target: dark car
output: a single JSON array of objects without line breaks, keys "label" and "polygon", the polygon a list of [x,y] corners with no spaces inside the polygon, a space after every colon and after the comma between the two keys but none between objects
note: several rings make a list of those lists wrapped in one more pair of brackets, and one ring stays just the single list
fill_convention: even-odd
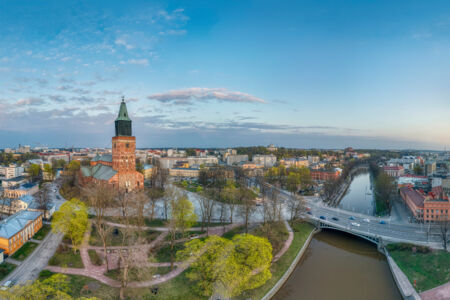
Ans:
[{"label": "dark car", "polygon": [[352,216],[348,219],[353,220],[354,220],[356,219]]},{"label": "dark car", "polygon": [[386,224],[386,222],[382,220],[378,223],[382,224]]},{"label": "dark car", "polygon": [[321,219],[325,220],[327,218],[324,216],[320,216],[320,220]]},{"label": "dark car", "polygon": [[312,215],[312,212],[310,211],[308,211],[307,214]]},{"label": "dark car", "polygon": [[332,220],[337,221],[338,221],[340,220],[336,217],[332,217]]}]

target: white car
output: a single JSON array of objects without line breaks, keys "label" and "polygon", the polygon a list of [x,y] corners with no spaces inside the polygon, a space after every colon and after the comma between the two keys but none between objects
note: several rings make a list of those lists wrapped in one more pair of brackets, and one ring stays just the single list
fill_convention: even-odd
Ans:
[{"label": "white car", "polygon": [[366,218],[362,220],[369,223],[371,221],[367,218]]},{"label": "white car", "polygon": [[360,226],[360,224],[355,222],[352,222],[351,225],[358,227]]}]

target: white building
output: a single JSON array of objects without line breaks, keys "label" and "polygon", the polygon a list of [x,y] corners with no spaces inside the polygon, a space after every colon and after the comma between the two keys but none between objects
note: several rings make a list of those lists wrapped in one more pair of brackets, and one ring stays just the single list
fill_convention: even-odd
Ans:
[{"label": "white building", "polygon": [[253,156],[252,161],[253,162],[258,165],[262,165],[264,168],[268,168],[272,167],[276,164],[277,160],[276,156],[272,154],[268,155],[259,155],[259,154]]},{"label": "white building", "polygon": [[9,179],[18,177],[23,175],[24,171],[24,168],[20,166],[18,166],[14,164],[10,164],[9,166],[0,166],[0,176],[4,177],[5,179]]},{"label": "white building", "polygon": [[203,165],[218,164],[218,158],[214,156],[199,157],[195,156],[190,156],[186,158],[190,167],[191,166],[198,165],[198,166]]},{"label": "white building", "polygon": [[248,161],[248,155],[228,155],[226,158],[226,163],[227,165],[231,165],[238,164],[238,163]]}]

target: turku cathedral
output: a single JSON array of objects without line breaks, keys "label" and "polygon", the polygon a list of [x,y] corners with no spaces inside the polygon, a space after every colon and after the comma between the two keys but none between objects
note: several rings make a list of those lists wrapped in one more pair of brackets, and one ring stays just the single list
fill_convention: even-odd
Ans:
[{"label": "turku cathedral", "polygon": [[81,183],[84,184],[91,182],[98,184],[109,184],[115,189],[130,192],[144,187],[144,175],[136,170],[135,163],[135,155],[136,139],[132,134],[132,122],[128,114],[126,104],[123,98],[122,99],[118,115],[115,121],[115,135],[112,139],[112,154],[104,154],[101,156],[98,155],[92,159],[89,166],[83,166],[80,171],[81,175]]}]

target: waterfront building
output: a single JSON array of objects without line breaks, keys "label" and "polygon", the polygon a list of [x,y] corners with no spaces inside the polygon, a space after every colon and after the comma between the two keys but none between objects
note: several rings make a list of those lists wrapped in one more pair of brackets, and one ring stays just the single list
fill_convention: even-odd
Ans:
[{"label": "waterfront building", "polygon": [[12,215],[5,219],[0,222],[0,248],[3,249],[5,254],[10,255],[16,251],[24,244],[33,237],[35,233],[39,231],[42,226],[42,219],[43,215],[41,212],[24,210]]},{"label": "waterfront building", "polygon": [[118,115],[115,121],[115,135],[112,139],[112,154],[104,154],[101,156],[97,155],[90,163],[90,166],[82,166],[80,170],[81,184],[86,184],[93,181],[96,184],[110,184],[116,189],[122,189],[128,192],[138,189],[144,188],[144,175],[136,170],[136,160],[135,156],[136,146],[136,139],[132,134],[132,122],[129,117],[124,99],[122,99]]},{"label": "waterfront building", "polygon": [[311,170],[310,175],[311,173],[311,179],[317,181],[327,181],[333,179],[337,179],[340,175],[340,174],[339,170],[335,169],[333,170]]},{"label": "waterfront building", "polygon": [[423,191],[414,189],[409,187],[400,188],[400,194],[402,198],[415,218],[420,221],[431,222],[438,221],[444,219],[449,219],[450,203],[448,195],[443,191],[442,187],[437,187],[432,189],[431,193],[425,194]]}]

